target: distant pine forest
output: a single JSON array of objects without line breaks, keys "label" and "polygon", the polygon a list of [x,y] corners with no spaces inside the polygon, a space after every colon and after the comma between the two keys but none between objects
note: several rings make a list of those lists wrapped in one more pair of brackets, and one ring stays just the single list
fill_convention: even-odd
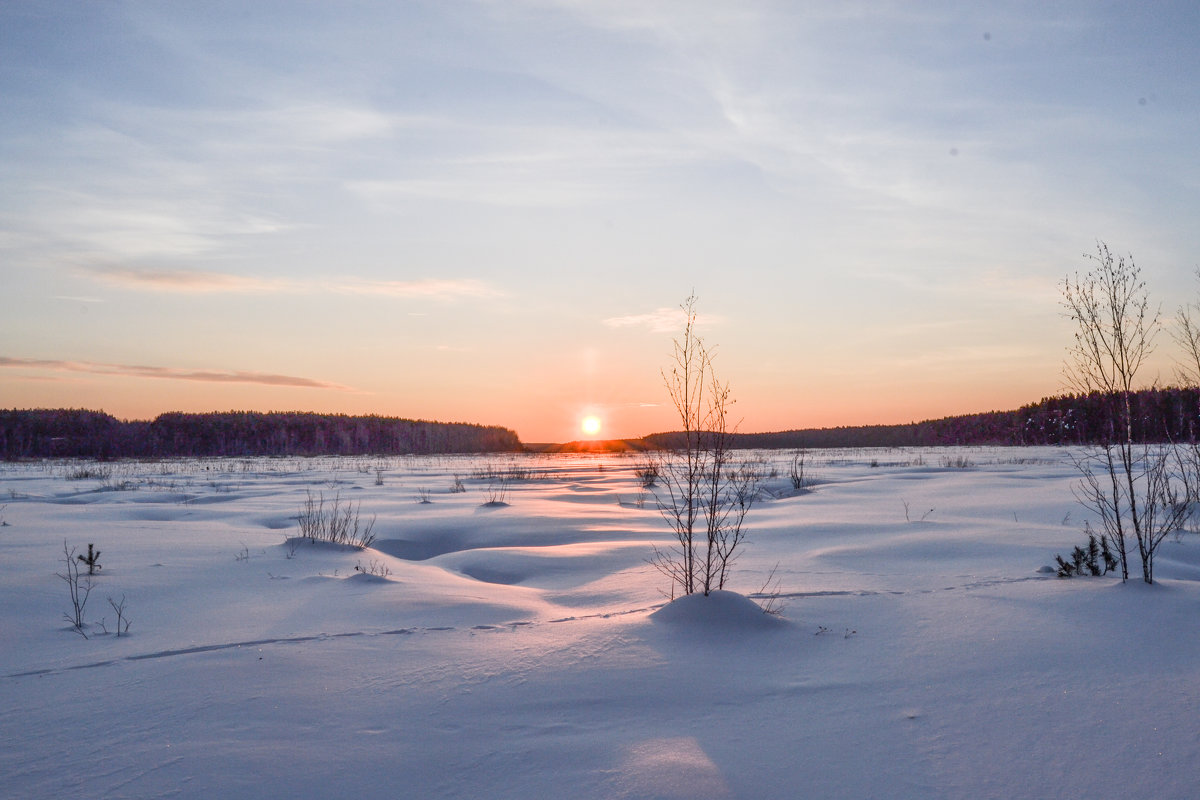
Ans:
[{"label": "distant pine forest", "polygon": [[166,413],[150,421],[122,421],[102,412],[83,410],[0,410],[0,458],[7,460],[54,457],[111,459],[120,458],[346,455],[380,455],[512,452],[524,449],[515,432],[503,427],[407,420],[389,417],[270,412]]},{"label": "distant pine forest", "polygon": [[[1095,393],[1047,398],[1014,411],[992,411],[903,424],[792,430],[782,432],[733,434],[730,446],[746,449],[888,447],[987,445],[1015,446],[1095,444],[1113,440],[1112,422],[1118,404],[1123,402],[1120,395]],[[1195,442],[1200,434],[1200,388],[1143,389],[1130,395],[1135,440],[1148,443]],[[669,449],[680,445],[682,433],[657,433],[643,438],[649,448]]]},{"label": "distant pine forest", "polygon": [[[520,452],[526,449],[513,430],[497,426],[408,420],[390,417],[270,412],[166,413],[151,421],[122,421],[97,410],[0,410],[0,459],[206,457],[429,454]],[[1094,444],[1111,439],[1118,395],[1094,394],[1051,397],[1013,411],[993,411],[904,424],[846,427],[732,434],[731,446],[741,449],[839,448],[989,445],[1013,446]],[[1195,442],[1200,434],[1200,388],[1145,389],[1131,395],[1134,439],[1144,442]],[[671,449],[682,443],[681,433],[667,432],[622,442],[624,450]]]}]

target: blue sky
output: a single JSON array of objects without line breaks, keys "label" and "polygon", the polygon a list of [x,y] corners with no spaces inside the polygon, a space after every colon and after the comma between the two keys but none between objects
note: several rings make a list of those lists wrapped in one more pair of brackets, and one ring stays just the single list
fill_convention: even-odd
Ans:
[{"label": "blue sky", "polygon": [[[600,415],[607,435],[630,436],[673,427],[661,376],[679,320],[670,313],[694,289],[707,341],[719,346],[718,370],[732,385],[743,430],[895,422],[1017,406],[1060,391],[1070,328],[1060,313],[1058,285],[1103,238],[1116,252],[1133,254],[1166,317],[1197,294],[1200,218],[1200,8],[1193,3],[415,2],[389,3],[15,3],[0,4],[0,342],[0,407],[85,406],[136,419],[170,410],[269,409],[372,413],[510,425],[528,442],[575,438],[583,415]],[[1145,381],[1172,379],[1171,339],[1164,334]]]}]

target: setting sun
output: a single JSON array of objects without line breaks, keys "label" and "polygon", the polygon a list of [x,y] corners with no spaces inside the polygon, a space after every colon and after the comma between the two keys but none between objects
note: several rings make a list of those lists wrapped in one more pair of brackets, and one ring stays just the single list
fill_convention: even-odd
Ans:
[{"label": "setting sun", "polygon": [[600,433],[601,427],[601,421],[597,416],[591,415],[583,418],[581,422],[581,429],[584,434],[588,436],[594,436]]}]

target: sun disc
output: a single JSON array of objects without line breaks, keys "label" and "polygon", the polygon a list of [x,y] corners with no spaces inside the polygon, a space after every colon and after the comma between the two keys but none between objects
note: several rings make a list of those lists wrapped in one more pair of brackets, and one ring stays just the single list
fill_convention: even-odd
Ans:
[{"label": "sun disc", "polygon": [[602,426],[601,421],[597,416],[590,415],[583,418],[581,422],[581,429],[584,434],[590,436],[596,436],[600,431]]}]

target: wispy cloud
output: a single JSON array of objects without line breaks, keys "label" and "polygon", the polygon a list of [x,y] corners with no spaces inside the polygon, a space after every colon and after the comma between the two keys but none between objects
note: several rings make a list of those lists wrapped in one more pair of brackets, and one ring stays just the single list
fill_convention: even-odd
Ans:
[{"label": "wispy cloud", "polygon": [[303,279],[265,278],[199,270],[172,270],[117,267],[88,268],[87,273],[102,282],[128,289],[163,292],[253,294],[272,293],[313,294],[322,293],[451,299],[499,296],[503,293],[483,281],[472,279],[441,279],[431,278],[384,281],[351,278],[343,279]]},{"label": "wispy cloud", "polygon": [[207,271],[154,269],[115,267],[98,267],[86,270],[91,276],[103,282],[123,288],[139,290],[173,292],[253,293],[295,291],[295,282],[284,280],[274,280]]},{"label": "wispy cloud", "polygon": [[0,368],[18,368],[95,374],[99,375],[222,383],[235,383],[353,391],[352,387],[302,377],[245,371],[213,370],[195,370],[155,366],[111,364],[83,361],[53,360],[9,357],[0,356]]},{"label": "wispy cloud", "polygon": [[602,322],[607,326],[615,328],[630,327],[644,327],[654,332],[667,332],[677,330],[682,327],[685,321],[684,313],[680,309],[660,308],[652,312],[607,318]]},{"label": "wispy cloud", "polygon": [[472,279],[419,279],[408,281],[377,281],[357,280],[334,283],[315,282],[315,287],[346,294],[366,294],[402,297],[440,298],[445,299],[499,296],[503,293],[484,282]]},{"label": "wispy cloud", "polygon": [[[606,318],[602,323],[612,328],[635,327],[643,327],[655,333],[675,332],[681,330],[686,322],[686,317],[682,309],[661,307],[652,312]],[[696,322],[697,326],[716,324],[722,321],[721,317],[713,315],[697,315]]]}]

